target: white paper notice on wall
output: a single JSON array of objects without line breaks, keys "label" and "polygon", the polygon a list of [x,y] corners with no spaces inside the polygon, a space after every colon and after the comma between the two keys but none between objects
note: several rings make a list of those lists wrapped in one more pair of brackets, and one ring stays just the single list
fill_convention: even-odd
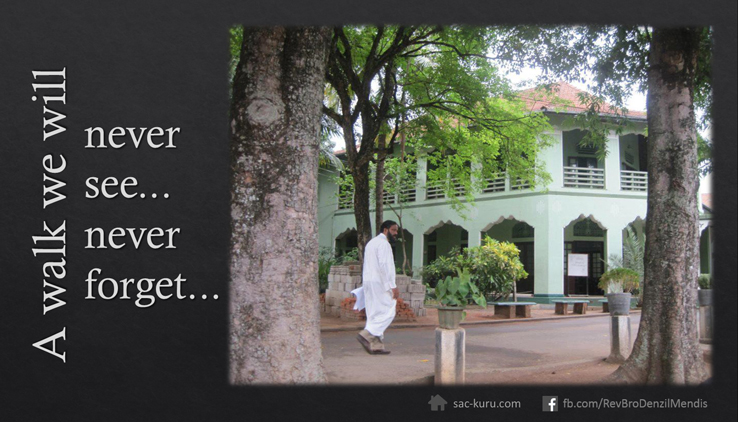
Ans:
[{"label": "white paper notice on wall", "polygon": [[568,276],[584,277],[588,277],[588,254],[580,254],[570,253],[568,256]]}]

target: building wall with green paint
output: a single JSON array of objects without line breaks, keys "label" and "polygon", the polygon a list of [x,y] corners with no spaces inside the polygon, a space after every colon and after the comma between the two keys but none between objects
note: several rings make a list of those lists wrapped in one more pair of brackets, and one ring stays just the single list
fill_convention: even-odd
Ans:
[{"label": "building wall with green paint", "polygon": [[[458,229],[451,226],[459,226],[468,232],[467,246],[481,245],[482,231],[497,234],[503,240],[534,241],[535,254],[535,282],[534,291],[536,295],[563,295],[564,263],[564,241],[598,241],[604,244],[605,256],[622,254],[622,232],[629,224],[646,218],[646,192],[621,190],[621,155],[620,147],[639,140],[637,136],[610,134],[607,141],[608,155],[601,163],[605,176],[604,188],[594,189],[564,187],[565,154],[576,153],[575,139],[581,135],[558,128],[549,134],[554,138],[553,145],[540,152],[540,156],[552,178],[552,182],[546,187],[538,187],[534,190],[518,190],[476,195],[475,204],[470,204],[462,217],[445,199],[426,200],[424,188],[425,174],[424,160],[419,158],[417,201],[407,204],[403,212],[404,228],[412,234],[412,266],[417,269],[425,262],[427,253],[426,236],[438,228],[436,252],[439,256],[462,242]],[[352,210],[337,210],[336,187],[321,187],[319,210],[321,247],[333,247],[337,235],[357,226]],[[602,237],[573,236],[573,224],[587,218],[595,222],[605,231]],[[509,233],[515,222],[525,222],[534,228],[534,237],[527,239],[511,239]],[[642,122],[632,130],[634,135],[642,133],[646,122]],[[332,184],[329,178],[320,176],[321,184]],[[385,209],[385,219],[396,219],[392,213]],[[572,146],[564,146],[564,139],[572,139]]]}]

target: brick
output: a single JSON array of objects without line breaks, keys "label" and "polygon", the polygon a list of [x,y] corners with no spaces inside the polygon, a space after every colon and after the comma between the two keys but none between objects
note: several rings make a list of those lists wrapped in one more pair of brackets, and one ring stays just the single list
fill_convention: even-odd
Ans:
[{"label": "brick", "polygon": [[399,285],[398,283],[397,288],[400,293],[404,293],[408,291],[407,290],[408,286],[404,285]]},{"label": "brick", "polygon": [[408,286],[407,287],[407,291],[413,293],[425,293],[425,286],[423,285],[410,285]]}]

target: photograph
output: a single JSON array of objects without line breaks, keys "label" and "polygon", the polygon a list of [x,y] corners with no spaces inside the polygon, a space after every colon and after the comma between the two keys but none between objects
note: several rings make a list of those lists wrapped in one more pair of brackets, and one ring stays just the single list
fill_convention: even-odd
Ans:
[{"label": "photograph", "polygon": [[736,52],[738,4],[726,0],[610,3],[378,1],[364,4],[319,0],[133,2],[4,3],[0,17],[0,138],[0,421],[156,421],[331,420],[342,414],[356,421],[431,419],[545,420],[560,417],[599,420],[736,420],[736,217]]}]

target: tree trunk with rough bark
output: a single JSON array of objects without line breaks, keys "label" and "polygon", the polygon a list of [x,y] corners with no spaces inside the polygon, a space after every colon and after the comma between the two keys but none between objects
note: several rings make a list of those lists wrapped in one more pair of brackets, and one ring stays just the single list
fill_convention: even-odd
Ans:
[{"label": "tree trunk with rough bark", "polygon": [[[375,231],[378,231],[380,226],[384,222],[383,217],[384,203],[383,199],[384,193],[384,184],[385,172],[384,167],[386,154],[381,149],[377,155],[375,182]],[[383,142],[380,142],[380,146],[384,144],[383,136],[379,135]]]},{"label": "tree trunk with rough bark", "polygon": [[232,384],[283,383],[319,383],[325,380],[320,346],[318,284],[317,176],[319,149],[319,130],[327,49],[330,42],[330,30],[323,28],[273,28],[245,28],[240,60],[234,80],[231,110],[231,189],[230,332],[230,380]]},{"label": "tree trunk with rough bark", "polygon": [[368,161],[351,169],[354,182],[354,212],[356,223],[358,247],[359,251],[359,258],[363,265],[364,250],[367,243],[372,239],[371,222],[369,210],[370,206],[369,202],[370,194],[369,180],[370,174]]},{"label": "tree trunk with rough bark", "polygon": [[697,197],[698,185],[697,146],[694,107],[693,85],[700,29],[694,28],[676,28],[672,29],[655,29],[651,43],[647,104],[649,137],[648,142],[648,198],[643,307],[639,329],[632,353],[623,365],[611,376],[612,380],[631,383],[666,384],[697,384],[707,379],[707,369],[698,343],[697,304],[696,291],[699,272],[699,246]]}]

